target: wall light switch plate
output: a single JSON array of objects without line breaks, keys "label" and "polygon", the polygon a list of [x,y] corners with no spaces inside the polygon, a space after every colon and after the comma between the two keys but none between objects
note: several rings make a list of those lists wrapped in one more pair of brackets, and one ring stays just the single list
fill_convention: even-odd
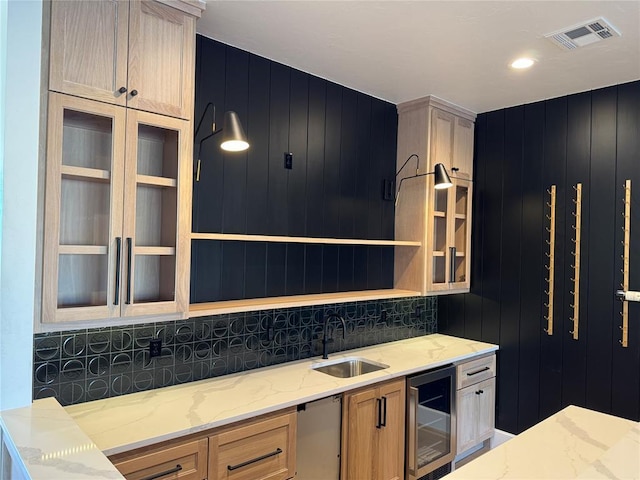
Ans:
[{"label": "wall light switch plate", "polygon": [[292,169],[293,159],[293,153],[288,152],[285,152],[284,155],[284,168],[287,169]]}]

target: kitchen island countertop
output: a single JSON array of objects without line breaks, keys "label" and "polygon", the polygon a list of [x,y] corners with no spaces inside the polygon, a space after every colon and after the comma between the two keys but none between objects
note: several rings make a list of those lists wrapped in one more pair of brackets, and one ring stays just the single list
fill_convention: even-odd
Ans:
[{"label": "kitchen island countertop", "polygon": [[575,406],[569,406],[472,461],[443,478],[449,480],[510,479],[532,480],[571,479],[618,479],[631,480],[640,478],[640,423]]}]

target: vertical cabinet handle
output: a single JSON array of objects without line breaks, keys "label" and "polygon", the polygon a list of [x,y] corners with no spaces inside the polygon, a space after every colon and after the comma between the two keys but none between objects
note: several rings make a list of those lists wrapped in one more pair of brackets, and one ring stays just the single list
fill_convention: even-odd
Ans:
[{"label": "vertical cabinet handle", "polygon": [[120,283],[121,261],[121,237],[116,237],[116,258],[115,265],[116,263],[115,280],[115,286],[114,305],[119,305],[120,289]]},{"label": "vertical cabinet handle", "polygon": [[387,398],[388,397],[384,396],[382,398],[383,409],[383,413],[382,417],[381,426],[386,427],[387,415]]},{"label": "vertical cabinet handle", "polygon": [[[413,477],[417,477],[418,463],[417,437],[416,428],[409,428],[407,434],[407,469],[409,474]],[[408,420],[408,425],[416,425],[418,414],[418,390],[414,387],[409,387],[407,392],[409,401],[407,414]]]},{"label": "vertical cabinet handle", "polygon": [[450,276],[449,283],[454,283],[455,281],[455,269],[456,251],[456,247],[451,247],[449,248],[450,254]]},{"label": "vertical cabinet handle", "polygon": [[131,280],[132,264],[132,238],[128,236],[126,240],[127,244],[127,286],[126,299],[125,303],[128,305],[131,304],[131,286],[132,278]]},{"label": "vertical cabinet handle", "polygon": [[380,398],[376,398],[377,412],[377,417],[376,428],[380,429],[382,425],[382,402]]}]

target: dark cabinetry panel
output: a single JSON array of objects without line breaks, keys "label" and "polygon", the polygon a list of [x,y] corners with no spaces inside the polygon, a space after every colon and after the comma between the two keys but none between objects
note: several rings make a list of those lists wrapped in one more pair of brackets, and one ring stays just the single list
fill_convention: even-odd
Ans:
[{"label": "dark cabinetry panel", "polygon": [[[634,244],[640,219],[640,170],[637,163],[640,153],[640,81],[480,115],[476,123],[472,281],[470,293],[439,300],[439,324],[441,332],[499,343],[497,427],[516,434],[571,403],[637,420],[640,416],[640,328],[635,321],[629,321],[629,347],[620,346],[621,307],[613,294],[621,285],[624,181],[631,178],[636,200],[632,200],[630,289],[640,289],[640,252]],[[551,336],[545,333],[547,257],[548,196],[547,188],[557,185],[554,293],[554,330]],[[575,184],[582,183],[582,220],[579,321],[579,339],[572,338],[575,218]],[[630,303],[630,320],[640,315],[640,304]]]},{"label": "dark cabinetry panel", "polygon": [[[218,136],[202,145],[200,182],[194,182],[193,232],[351,238],[393,239],[394,204],[382,199],[382,180],[394,177],[397,128],[396,106],[341,86],[203,37],[197,36],[196,119],[200,117],[208,101],[216,105],[219,128],[226,110],[238,111],[251,145],[246,153],[221,153]],[[199,302],[393,287],[393,247],[377,247],[205,241],[198,240],[192,246],[192,302]],[[294,153],[293,169],[284,169],[284,152]],[[196,141],[208,134],[209,114]]]}]

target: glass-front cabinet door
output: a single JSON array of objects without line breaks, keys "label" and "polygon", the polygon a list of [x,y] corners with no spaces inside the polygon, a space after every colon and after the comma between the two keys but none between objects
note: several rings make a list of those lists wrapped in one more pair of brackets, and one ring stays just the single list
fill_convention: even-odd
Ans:
[{"label": "glass-front cabinet door", "polygon": [[185,121],[143,112],[129,110],[127,121],[127,134],[125,186],[124,243],[125,261],[122,316],[171,313],[188,309],[188,273],[184,274],[184,268],[188,263],[188,239],[186,235],[190,225],[190,212],[187,202],[179,202],[180,196],[189,195],[185,190],[190,187],[190,171],[185,142],[189,123]]},{"label": "glass-front cabinet door", "polygon": [[428,290],[433,292],[465,289],[469,289],[470,219],[470,215],[472,182],[467,180],[452,178],[453,186],[446,189],[435,189],[432,182],[430,187],[432,207],[429,209],[430,213],[430,255],[427,271],[427,280]]},{"label": "glass-front cabinet door", "polygon": [[42,308],[42,323],[86,321],[152,314],[183,314],[188,311],[191,172],[191,147],[186,140],[190,122],[51,92],[48,113],[43,255]]},{"label": "glass-front cabinet door", "polygon": [[60,94],[51,93],[49,102],[45,199],[45,218],[43,252],[43,321],[51,323],[114,317],[119,315],[119,296],[123,184],[122,152],[124,148],[125,112],[123,108],[94,102]]}]

